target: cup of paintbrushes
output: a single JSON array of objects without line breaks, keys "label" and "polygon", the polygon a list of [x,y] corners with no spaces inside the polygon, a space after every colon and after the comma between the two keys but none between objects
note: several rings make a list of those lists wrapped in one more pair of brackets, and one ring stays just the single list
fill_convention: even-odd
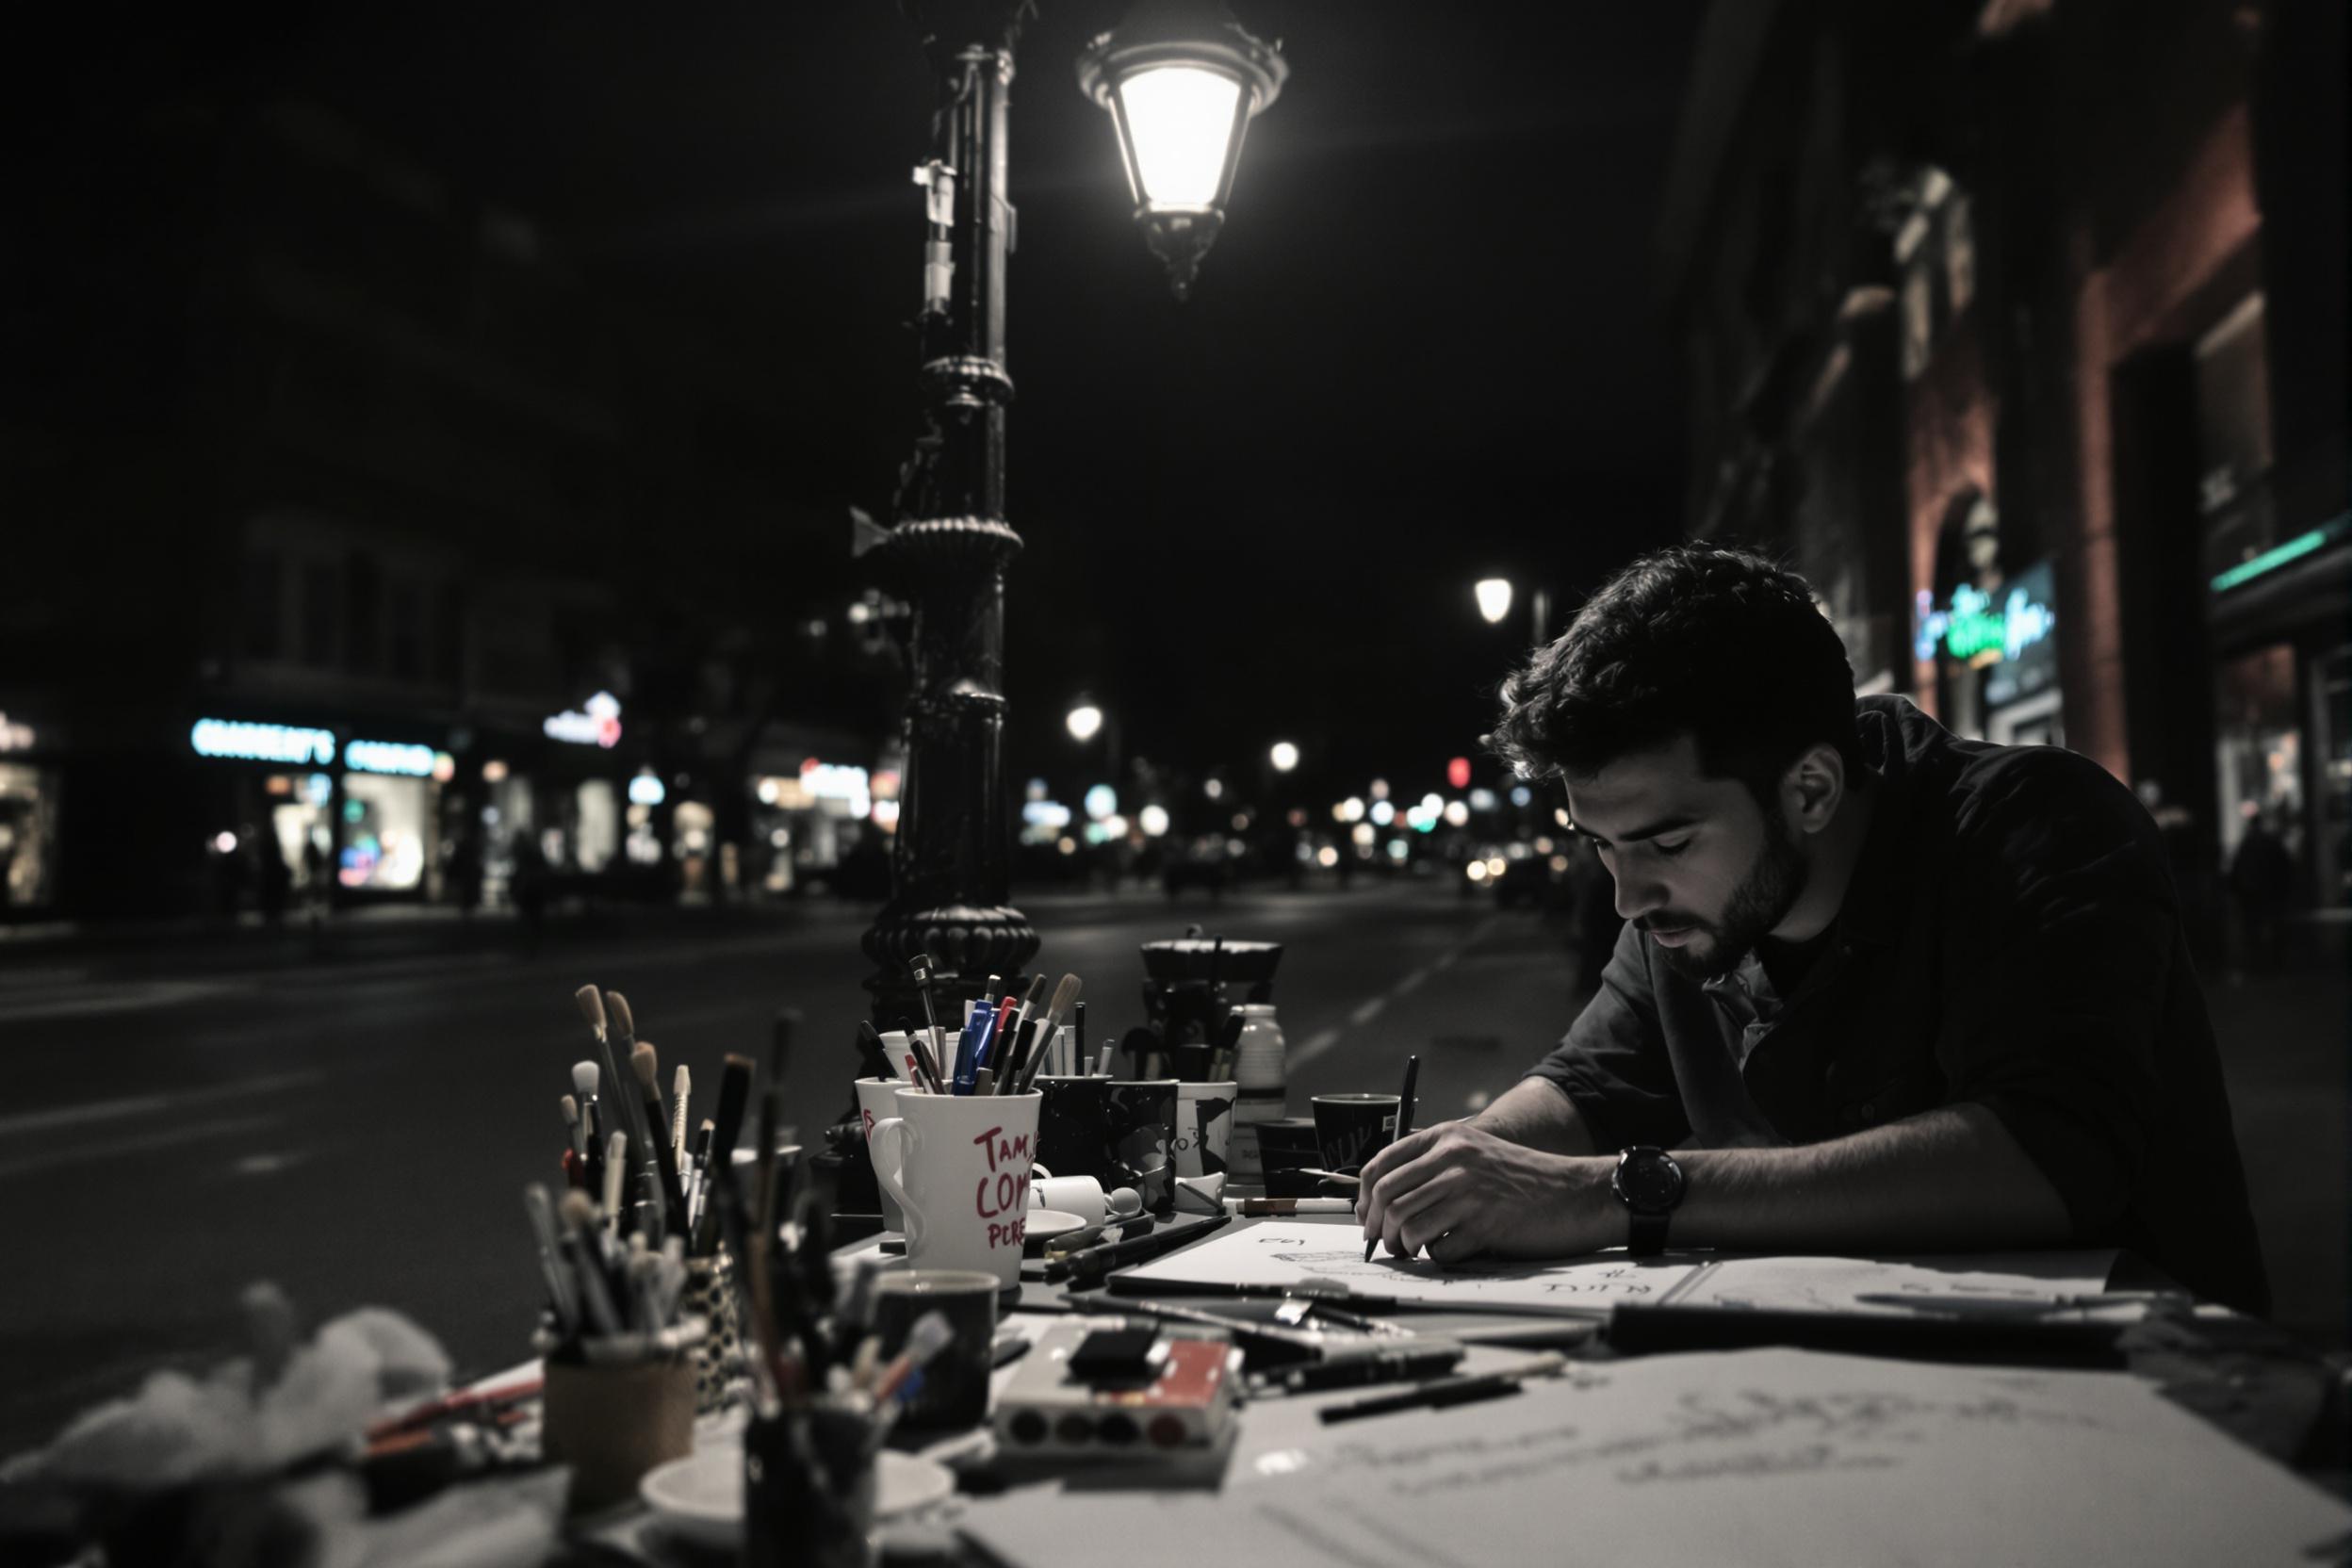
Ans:
[{"label": "cup of paintbrushes", "polygon": [[613,1362],[549,1358],[545,1365],[542,1443],[546,1459],[571,1467],[567,1509],[574,1515],[592,1512],[635,1497],[639,1482],[649,1469],[692,1452],[696,1402],[696,1362],[692,1351],[670,1351]]},{"label": "cup of paintbrushes", "polygon": [[821,1399],[750,1421],[743,1431],[743,1568],[868,1568],[874,1560],[869,1536],[873,1527],[880,1423],[870,1406],[852,1399]]}]

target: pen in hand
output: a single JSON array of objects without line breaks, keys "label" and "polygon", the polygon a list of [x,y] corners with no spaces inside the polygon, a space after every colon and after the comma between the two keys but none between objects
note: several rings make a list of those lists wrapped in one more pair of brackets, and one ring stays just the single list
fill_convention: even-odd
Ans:
[{"label": "pen in hand", "polygon": [[[1408,1057],[1399,1097],[1396,1123],[1391,1140],[1392,1144],[1400,1142],[1411,1133],[1418,1064],[1417,1054]],[[1377,1234],[1367,1239],[1363,1261],[1370,1263],[1380,1238]]]}]

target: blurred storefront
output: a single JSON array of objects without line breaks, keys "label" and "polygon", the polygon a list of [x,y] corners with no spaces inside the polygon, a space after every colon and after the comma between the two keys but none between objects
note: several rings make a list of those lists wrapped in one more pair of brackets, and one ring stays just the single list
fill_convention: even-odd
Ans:
[{"label": "blurred storefront", "polygon": [[57,823],[61,780],[49,756],[58,738],[50,729],[0,711],[0,919],[45,910],[57,897]]}]

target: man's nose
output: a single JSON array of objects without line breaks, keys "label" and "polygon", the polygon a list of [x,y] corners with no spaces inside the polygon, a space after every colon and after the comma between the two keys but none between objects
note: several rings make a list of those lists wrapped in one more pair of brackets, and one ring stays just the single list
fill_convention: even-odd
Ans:
[{"label": "man's nose", "polygon": [[1620,871],[1615,874],[1615,908],[1621,919],[1632,922],[1663,906],[1667,902],[1662,885]]}]

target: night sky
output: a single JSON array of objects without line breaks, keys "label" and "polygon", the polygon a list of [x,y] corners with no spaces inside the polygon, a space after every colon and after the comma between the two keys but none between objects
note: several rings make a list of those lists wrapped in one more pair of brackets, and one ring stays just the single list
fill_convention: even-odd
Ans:
[{"label": "night sky", "polygon": [[[1244,24],[1283,42],[1293,74],[1281,100],[1253,124],[1225,228],[1191,302],[1179,306],[1132,223],[1109,120],[1076,90],[1074,57],[1125,8],[1100,0],[1049,0],[1022,38],[1012,111],[1012,193],[1021,216],[1010,286],[1010,520],[1030,545],[1009,578],[1010,765],[1017,776],[1074,764],[1060,716],[1082,690],[1119,715],[1125,752],[1190,767],[1251,762],[1275,737],[1297,740],[1319,782],[1357,790],[1376,771],[1417,790],[1488,724],[1491,689],[1527,640],[1524,596],[1506,629],[1478,619],[1469,584],[1483,574],[1547,581],[1567,604],[1614,564],[1677,534],[1679,418],[1649,238],[1701,7],[1690,0],[1609,7],[1243,0]],[[127,92],[161,74],[224,66],[316,94],[425,165],[542,226],[552,253],[645,318],[708,343],[771,424],[777,505],[755,540],[736,519],[692,542],[714,571],[773,559],[776,532],[790,539],[797,594],[851,593],[848,506],[883,514],[917,420],[912,335],[921,227],[909,168],[926,155],[930,86],[913,28],[889,3],[668,8],[574,5],[351,15],[286,10],[108,43],[87,69]]]}]

